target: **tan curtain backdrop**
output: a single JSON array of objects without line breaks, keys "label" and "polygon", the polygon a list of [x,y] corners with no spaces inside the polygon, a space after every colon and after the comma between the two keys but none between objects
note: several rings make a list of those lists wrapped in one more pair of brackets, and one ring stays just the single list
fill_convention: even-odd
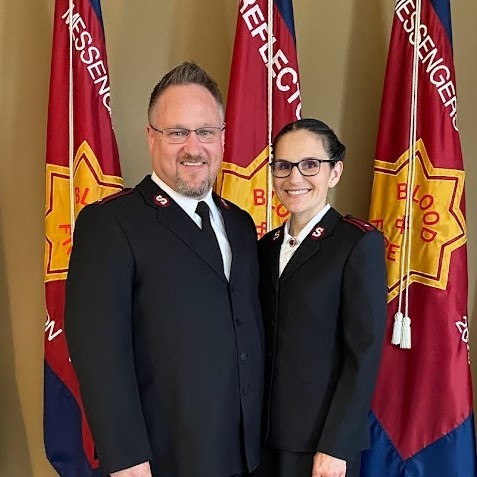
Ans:
[{"label": "tan curtain backdrop", "polygon": [[[42,430],[43,333],[45,317],[43,295],[43,238],[45,141],[54,0],[0,0],[0,390],[0,475],[11,477],[52,477],[56,475],[44,456]],[[304,116],[317,116],[333,126],[349,150],[344,177],[333,197],[333,203],[340,210],[366,217],[369,204],[374,149],[393,6],[393,0],[371,0],[364,2],[332,2],[324,0],[295,0],[295,14]],[[125,183],[132,186],[151,169],[145,139],[146,108],[151,89],[162,74],[175,64],[187,59],[195,59],[215,76],[226,94],[236,17],[236,2],[228,0],[145,0],[138,2],[123,0],[102,0],[111,78],[113,119],[119,146]],[[477,3],[468,1],[452,2],[455,63],[457,79],[459,124],[467,174],[467,201],[469,269],[469,315],[474,321],[477,316],[477,195],[476,126],[477,122]],[[472,355],[477,362],[477,337],[474,324],[471,328]]]}]

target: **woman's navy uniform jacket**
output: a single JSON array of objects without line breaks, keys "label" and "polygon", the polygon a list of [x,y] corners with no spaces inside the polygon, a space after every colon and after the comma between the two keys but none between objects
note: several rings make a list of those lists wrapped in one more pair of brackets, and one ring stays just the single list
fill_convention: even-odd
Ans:
[{"label": "woman's navy uniform jacket", "polygon": [[279,263],[280,249],[283,239],[283,227],[269,233],[259,243],[259,256],[261,272],[260,295],[265,323],[267,353],[264,416],[264,440],[267,447],[297,452],[321,452],[349,461],[356,459],[360,451],[369,445],[367,419],[378,370],[386,319],[386,305],[387,289],[383,235],[368,223],[349,217],[343,217],[332,207],[299,246],[279,278]]}]

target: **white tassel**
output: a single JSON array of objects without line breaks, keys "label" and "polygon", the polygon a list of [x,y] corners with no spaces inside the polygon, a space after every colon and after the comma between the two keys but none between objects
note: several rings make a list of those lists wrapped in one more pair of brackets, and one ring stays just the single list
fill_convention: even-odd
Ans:
[{"label": "white tassel", "polygon": [[411,322],[410,318],[406,316],[403,319],[402,332],[401,341],[400,345],[401,349],[411,349]]},{"label": "white tassel", "polygon": [[392,337],[391,343],[394,345],[400,345],[401,341],[402,328],[402,324],[403,314],[399,310],[394,316],[394,323]]}]

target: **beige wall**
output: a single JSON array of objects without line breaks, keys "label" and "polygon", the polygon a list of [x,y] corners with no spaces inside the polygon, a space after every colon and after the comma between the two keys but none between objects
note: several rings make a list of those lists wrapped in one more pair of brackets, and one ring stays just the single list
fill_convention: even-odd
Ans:
[{"label": "beige wall", "polygon": [[[0,477],[52,477],[56,475],[45,460],[42,444],[42,350],[44,310],[42,285],[45,133],[52,23],[53,0],[0,0],[0,398]],[[319,117],[333,125],[349,149],[345,177],[333,199],[338,209],[366,217],[369,202],[373,155],[393,2],[380,0],[357,1],[295,0],[295,8],[304,115]],[[216,76],[225,93],[235,28],[236,2],[231,0],[144,0],[138,3],[127,0],[102,0],[113,96],[113,116],[126,184],[132,185],[150,169],[144,138],[145,110],[151,88],[165,71],[182,60],[194,59]],[[469,292],[470,316],[476,318],[477,230],[477,164],[473,153],[477,148],[475,129],[477,110],[477,91],[474,84],[477,71],[477,3],[468,1],[453,2],[455,59],[459,92],[459,121],[467,174],[467,193],[470,287]]]}]

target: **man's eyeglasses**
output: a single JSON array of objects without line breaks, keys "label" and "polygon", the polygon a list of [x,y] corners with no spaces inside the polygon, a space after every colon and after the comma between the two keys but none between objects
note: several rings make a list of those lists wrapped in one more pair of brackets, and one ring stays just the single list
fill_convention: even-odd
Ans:
[{"label": "man's eyeglasses", "polygon": [[195,133],[198,139],[202,143],[213,143],[218,141],[221,137],[221,133],[225,128],[225,124],[220,127],[204,127],[193,130],[185,128],[170,128],[158,129],[149,124],[153,130],[162,134],[166,143],[177,144],[185,143],[192,132]]},{"label": "man's eyeglasses", "polygon": [[321,163],[327,162],[335,164],[337,161],[328,159],[304,158],[298,162],[294,163],[284,160],[279,159],[274,161],[270,163],[271,170],[273,176],[279,178],[283,178],[287,177],[291,174],[293,167],[298,167],[297,168],[303,176],[312,176],[317,175],[320,171]]}]

